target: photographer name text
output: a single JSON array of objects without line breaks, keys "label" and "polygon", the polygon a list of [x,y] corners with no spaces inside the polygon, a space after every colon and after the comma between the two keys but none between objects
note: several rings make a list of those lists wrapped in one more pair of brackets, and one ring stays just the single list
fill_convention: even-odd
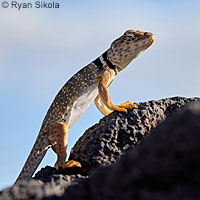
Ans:
[{"label": "photographer name text", "polygon": [[19,10],[23,9],[40,8],[59,8],[60,6],[58,2],[53,2],[55,1],[50,2],[42,1],[35,1],[34,3],[28,2],[18,3],[20,2],[14,1],[3,1],[1,4],[2,8],[10,8]]}]

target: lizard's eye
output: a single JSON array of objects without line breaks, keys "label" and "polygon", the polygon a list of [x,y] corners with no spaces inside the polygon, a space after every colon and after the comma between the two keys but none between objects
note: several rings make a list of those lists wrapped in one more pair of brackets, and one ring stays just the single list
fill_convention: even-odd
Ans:
[{"label": "lizard's eye", "polygon": [[124,39],[128,41],[132,41],[136,39],[137,38],[133,35],[128,35],[127,37],[126,35]]}]

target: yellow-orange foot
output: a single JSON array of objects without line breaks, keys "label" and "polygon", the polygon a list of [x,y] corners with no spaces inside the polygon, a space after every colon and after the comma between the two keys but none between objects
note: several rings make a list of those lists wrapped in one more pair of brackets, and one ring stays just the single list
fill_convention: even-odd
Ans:
[{"label": "yellow-orange foot", "polygon": [[116,111],[123,112],[127,112],[127,109],[123,108],[119,106],[113,106],[115,107],[111,110]]},{"label": "yellow-orange foot", "polygon": [[138,108],[136,104],[134,104],[130,101],[126,101],[128,102],[122,103],[120,104],[119,107],[124,108]]},{"label": "yellow-orange foot", "polygon": [[74,160],[70,160],[66,162],[65,165],[64,164],[62,168],[64,169],[69,168],[77,167],[81,168],[82,167],[80,162]]}]

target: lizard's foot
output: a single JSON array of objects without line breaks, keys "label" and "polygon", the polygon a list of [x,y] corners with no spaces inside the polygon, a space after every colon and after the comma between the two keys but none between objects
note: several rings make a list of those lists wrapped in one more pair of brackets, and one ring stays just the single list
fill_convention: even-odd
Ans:
[{"label": "lizard's foot", "polygon": [[81,168],[82,166],[80,162],[74,160],[71,160],[67,161],[63,167],[63,169],[75,167],[77,167]]},{"label": "lizard's foot", "polygon": [[119,105],[120,108],[138,108],[136,104],[135,104],[130,101],[128,101]]},{"label": "lizard's foot", "polygon": [[57,169],[58,171],[61,170],[62,171],[66,169],[78,167],[79,168],[83,167],[82,166],[80,162],[74,160],[71,160],[67,161],[64,165],[60,166],[57,164],[55,164],[56,171]]},{"label": "lizard's foot", "polygon": [[111,110],[121,112],[127,112],[127,109],[123,107],[119,106],[121,105],[117,106],[113,105],[111,108]]}]

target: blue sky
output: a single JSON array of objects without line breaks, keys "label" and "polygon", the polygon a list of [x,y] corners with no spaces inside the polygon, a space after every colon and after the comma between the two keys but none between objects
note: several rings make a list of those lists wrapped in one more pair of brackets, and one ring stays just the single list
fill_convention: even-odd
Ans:
[{"label": "blue sky", "polygon": [[[128,29],[136,29],[153,32],[156,37],[155,44],[131,63],[128,68],[118,75],[109,89],[113,103],[118,104],[128,100],[139,102],[175,96],[184,96],[189,97],[196,96],[200,97],[200,80],[199,76],[200,72],[200,38],[200,28],[199,24],[200,18],[200,1],[170,1],[146,0],[140,1],[128,0],[118,1],[114,0],[84,1],[60,1],[60,9],[24,9],[19,11],[11,8],[6,9],[0,8],[0,107],[1,111],[0,120],[0,134],[1,138],[0,151],[0,189],[10,185],[14,182],[22,167],[35,141],[43,119],[49,106],[60,88],[73,74],[96,58],[108,48],[111,42]],[[93,104],[80,119],[70,130],[68,152],[76,141],[83,133],[88,128],[99,121],[102,116]],[[38,169],[47,165],[54,165],[57,156],[50,149]]]}]

